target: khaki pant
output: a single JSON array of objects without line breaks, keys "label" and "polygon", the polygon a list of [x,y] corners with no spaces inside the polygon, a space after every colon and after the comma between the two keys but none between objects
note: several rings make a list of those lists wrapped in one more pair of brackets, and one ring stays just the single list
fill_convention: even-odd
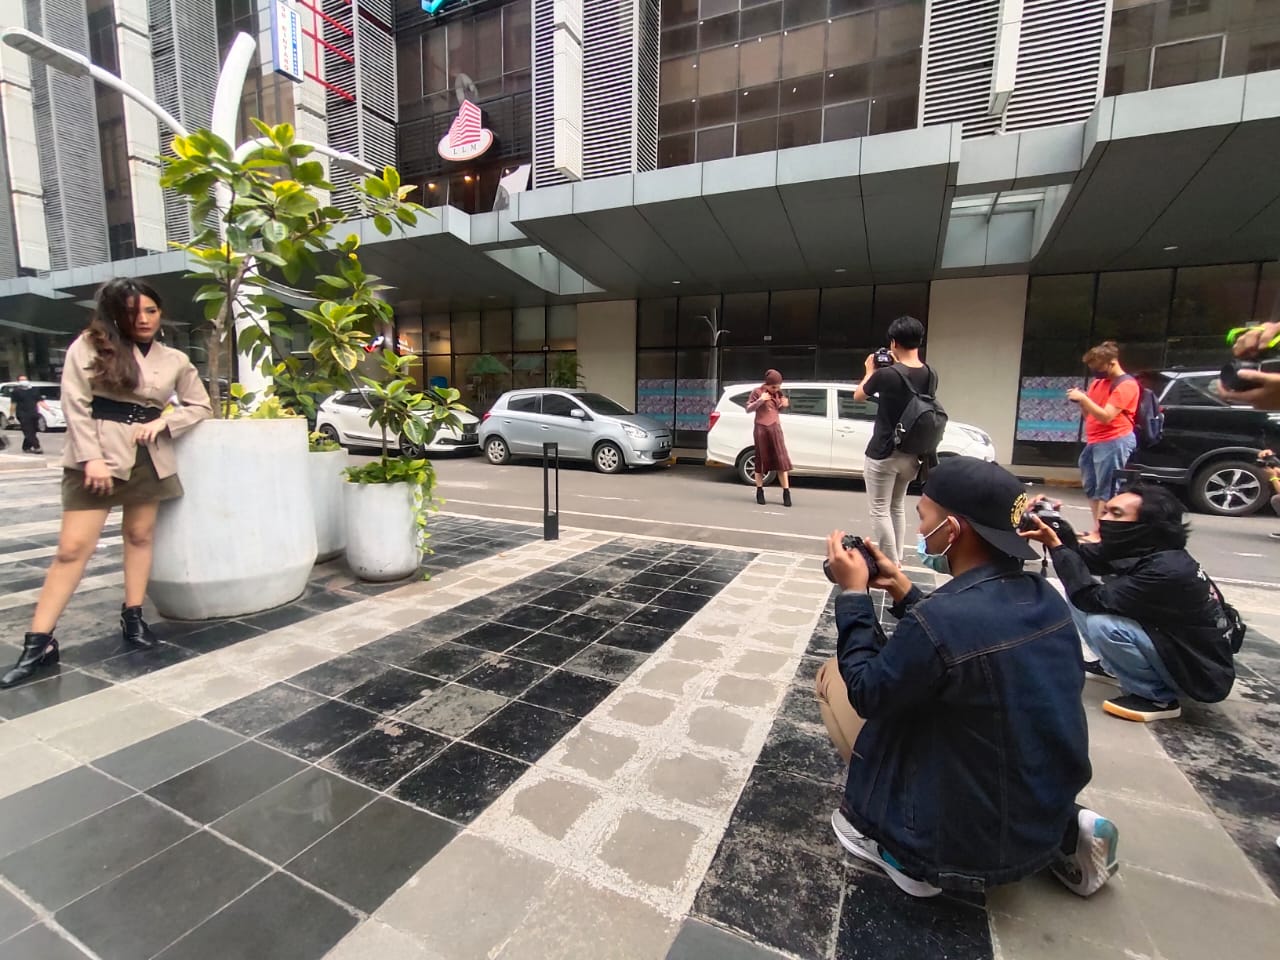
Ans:
[{"label": "khaki pant", "polygon": [[846,764],[850,761],[856,740],[865,722],[856,712],[849,701],[847,686],[839,672],[837,660],[833,657],[825,662],[816,675],[815,692],[822,718],[831,739]]}]

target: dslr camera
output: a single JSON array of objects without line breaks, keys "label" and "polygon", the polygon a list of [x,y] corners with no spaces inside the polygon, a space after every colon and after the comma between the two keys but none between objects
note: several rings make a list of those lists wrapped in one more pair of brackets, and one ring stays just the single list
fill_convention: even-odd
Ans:
[{"label": "dslr camera", "polygon": [[[842,549],[847,551],[856,549],[861,555],[867,567],[868,573],[868,581],[874,580],[879,574],[878,565],[871,552],[860,536],[846,534],[841,543]],[[823,560],[823,571],[829,581],[834,584],[837,582],[830,569],[830,560]]]},{"label": "dslr camera", "polygon": [[1273,454],[1266,457],[1259,457],[1258,462],[1262,467],[1270,469],[1280,469],[1280,458]]},{"label": "dslr camera", "polygon": [[1056,533],[1059,539],[1064,545],[1074,548],[1078,546],[1078,540],[1074,530],[1058,510],[1047,500],[1040,500],[1028,507],[1019,523],[1018,529],[1025,532],[1035,531],[1037,528],[1033,518],[1038,517],[1042,522]]},{"label": "dslr camera", "polygon": [[874,354],[874,364],[877,369],[881,369],[893,366],[896,360],[891,351],[886,347],[881,347]]}]

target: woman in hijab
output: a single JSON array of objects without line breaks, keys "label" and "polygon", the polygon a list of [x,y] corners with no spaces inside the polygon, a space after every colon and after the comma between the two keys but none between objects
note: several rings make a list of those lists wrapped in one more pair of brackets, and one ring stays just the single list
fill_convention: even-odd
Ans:
[{"label": "woman in hijab", "polygon": [[750,396],[746,409],[755,415],[754,433],[756,502],[762,505],[766,503],[763,487],[765,473],[777,472],[783,491],[783,506],[792,507],[789,483],[789,475],[792,465],[788,455],[779,416],[780,411],[788,408],[790,400],[781,392],[782,376],[777,370],[771,369],[766,372],[764,385],[754,390]]}]

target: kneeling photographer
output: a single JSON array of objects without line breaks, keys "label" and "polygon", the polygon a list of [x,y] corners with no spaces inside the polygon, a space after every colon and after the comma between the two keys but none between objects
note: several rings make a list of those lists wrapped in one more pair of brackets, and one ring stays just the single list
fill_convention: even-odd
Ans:
[{"label": "kneeling photographer", "polygon": [[[1262,469],[1266,472],[1271,491],[1270,504],[1274,513],[1280,516],[1280,460],[1272,449],[1266,449],[1259,452],[1257,460]],[[1271,539],[1280,540],[1280,531],[1274,531],[1269,534]]]},{"label": "kneeling photographer", "polygon": [[1233,654],[1243,636],[1245,626],[1186,548],[1188,536],[1182,503],[1167,489],[1139,482],[1106,502],[1100,524],[1100,543],[1077,543],[1070,527],[1058,519],[1051,527],[1040,514],[1044,499],[1033,502],[1019,535],[1048,547],[1054,567],[1065,588],[1080,635],[1097,659],[1084,665],[1087,677],[1119,686],[1122,695],[1106,700],[1103,711],[1123,719],[1142,722],[1179,717],[1181,696],[1206,703],[1224,700],[1234,683]]},{"label": "kneeling photographer", "polygon": [[[926,596],[879,547],[837,532],[828,540],[828,576],[845,591],[836,599],[837,654],[817,672],[816,691],[824,721],[849,770],[844,799],[831,818],[836,838],[846,850],[880,868],[904,891],[915,897],[934,897],[945,887],[974,890],[1016,881],[1047,866],[1076,894],[1089,897],[1116,871],[1117,830],[1109,820],[1074,803],[1090,776],[1080,645],[1067,605],[1046,580],[1022,569],[1035,552],[1015,532],[1028,498],[1020,482],[1000,466],[973,458],[954,456],[932,471],[918,505],[918,552],[929,567],[954,577]],[[888,591],[899,623],[888,639],[880,626],[868,586]]]}]

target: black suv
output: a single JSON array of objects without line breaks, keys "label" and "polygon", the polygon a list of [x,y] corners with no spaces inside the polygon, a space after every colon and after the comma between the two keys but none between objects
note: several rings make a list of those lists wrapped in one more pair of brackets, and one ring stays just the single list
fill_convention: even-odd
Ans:
[{"label": "black suv", "polygon": [[1226,516],[1251,516],[1269,502],[1270,494],[1267,478],[1255,459],[1258,451],[1267,447],[1280,452],[1280,415],[1228,404],[1217,396],[1213,387],[1220,374],[1216,371],[1169,370],[1136,375],[1140,381],[1154,392],[1166,417],[1162,441],[1150,448],[1137,450],[1127,466],[1144,477],[1184,488],[1193,507],[1203,512]]}]

